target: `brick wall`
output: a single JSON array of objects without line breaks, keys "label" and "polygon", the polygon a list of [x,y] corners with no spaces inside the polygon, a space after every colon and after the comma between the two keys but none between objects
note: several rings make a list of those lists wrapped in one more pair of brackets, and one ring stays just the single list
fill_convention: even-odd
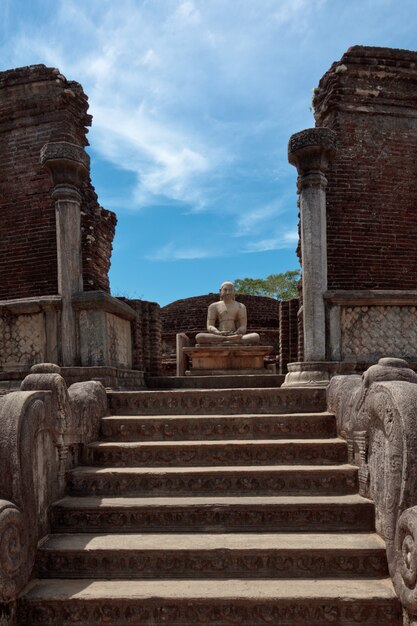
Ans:
[{"label": "brick wall", "polygon": [[336,131],[338,140],[338,154],[328,173],[327,207],[328,281],[329,289],[415,289],[417,284],[417,222],[416,217],[417,193],[417,53],[401,50],[357,46],[348,50],[339,61],[333,64],[320,81],[313,101],[317,126],[326,126]]},{"label": "brick wall", "polygon": [[[78,83],[66,80],[58,70],[39,65],[0,72],[0,300],[52,294],[57,294],[57,272],[55,219],[54,204],[51,198],[52,185],[49,173],[40,167],[39,154],[42,147],[48,141],[66,141],[83,146],[89,145],[86,137],[87,127],[91,125],[91,116],[87,114],[88,104],[87,97]],[[99,206],[94,190],[89,179],[82,189],[82,243],[84,290],[109,290],[108,272],[116,219],[115,215]]]},{"label": "brick wall", "polygon": [[133,345],[132,364],[132,368],[143,371],[148,374],[155,376],[161,374],[161,342],[162,328],[159,304],[147,301],[124,298],[117,298],[126,303],[137,312],[136,320],[132,324],[132,341]]},{"label": "brick wall", "polygon": [[287,301],[283,301],[279,302],[279,373],[287,373],[287,363],[299,361],[299,322],[298,318],[299,304],[298,298]]}]

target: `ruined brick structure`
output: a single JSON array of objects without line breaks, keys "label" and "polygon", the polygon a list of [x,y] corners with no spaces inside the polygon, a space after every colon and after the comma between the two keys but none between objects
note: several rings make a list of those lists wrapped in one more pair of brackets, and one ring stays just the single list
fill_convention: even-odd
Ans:
[{"label": "ruined brick structure", "polygon": [[[295,133],[289,141],[289,160],[298,170],[301,245],[297,251],[303,263],[303,356],[299,350],[298,361],[351,364],[351,370],[361,371],[385,355],[407,358],[415,368],[417,364],[416,336],[417,304],[417,226],[415,218],[417,160],[417,53],[404,50],[356,46],[347,51],[324,75],[314,92],[315,128]],[[301,380],[294,369],[297,385]],[[306,380],[312,379],[306,370]]]},{"label": "ruined brick structure", "polygon": [[[54,202],[51,195],[53,184],[48,172],[40,165],[40,150],[46,142],[64,141],[84,147],[89,144],[86,137],[92,118],[87,112],[88,100],[81,86],[76,82],[67,80],[58,70],[38,65],[0,72],[0,239],[2,243],[0,251],[0,300],[57,294],[57,252]],[[115,214],[100,207],[89,176],[81,188],[82,204],[82,257],[84,290],[109,290],[108,272],[116,221]]]},{"label": "ruined brick structure", "polygon": [[79,83],[67,80],[57,69],[36,65],[0,73],[0,307],[0,381],[18,380],[34,364],[47,361],[64,366],[63,373],[71,382],[91,376],[100,377],[107,384],[143,383],[143,373],[158,374],[160,357],[160,337],[159,306],[151,303],[123,302],[111,296],[108,275],[117,216],[99,205],[90,177],[86,135],[93,119],[88,113],[88,99]]},{"label": "ruined brick structure", "polygon": [[330,128],[337,133],[337,153],[327,172],[327,242],[328,286],[330,290],[415,289],[417,285],[417,224],[416,219],[417,189],[415,183],[417,172],[417,105],[417,53],[403,50],[355,46],[347,51],[338,62],[333,63],[320,81],[313,100],[317,126]]}]

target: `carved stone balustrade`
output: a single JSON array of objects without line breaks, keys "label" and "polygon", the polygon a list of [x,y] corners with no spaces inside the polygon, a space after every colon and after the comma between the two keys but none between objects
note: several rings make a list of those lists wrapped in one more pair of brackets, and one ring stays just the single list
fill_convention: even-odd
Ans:
[{"label": "carved stone balustrade", "polygon": [[338,433],[346,439],[348,444],[349,460],[359,466],[359,485],[361,495],[374,499],[376,512],[376,529],[385,541],[390,574],[397,594],[407,614],[405,624],[417,624],[417,505],[417,438],[416,434],[417,398],[417,374],[409,368],[406,361],[396,358],[382,358],[361,376],[339,376],[332,378],[327,392],[329,410],[336,414]]},{"label": "carved stone balustrade", "polygon": [[32,367],[31,373],[23,380],[20,391],[8,393],[0,401],[0,623],[13,623],[14,608],[17,595],[27,583],[31,575],[38,543],[49,531],[49,509],[52,502],[64,496],[65,474],[79,459],[82,445],[97,438],[100,418],[107,414],[107,399],[104,387],[96,381],[75,384],[68,388],[60,374],[60,368],[53,364],[39,364]]}]

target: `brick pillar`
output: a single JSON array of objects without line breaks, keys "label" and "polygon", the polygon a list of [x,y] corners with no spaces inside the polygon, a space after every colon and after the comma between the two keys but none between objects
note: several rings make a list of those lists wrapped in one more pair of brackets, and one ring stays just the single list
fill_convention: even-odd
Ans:
[{"label": "brick pillar", "polygon": [[150,335],[151,329],[150,323],[149,308],[149,302],[143,302],[142,315],[142,330],[143,348],[144,352],[143,353],[144,371],[149,374],[150,372],[151,358],[150,360],[151,348],[151,339]]},{"label": "brick pillar", "polygon": [[[297,317],[298,333],[298,347],[297,362],[304,362],[304,347],[303,324],[303,310],[302,306],[300,306]],[[302,302],[302,300],[299,301]]]},{"label": "brick pillar", "polygon": [[56,220],[58,282],[58,291],[62,298],[61,327],[62,365],[71,366],[77,363],[76,317],[72,304],[72,295],[83,290],[81,242],[81,213],[80,209],[81,201],[80,189],[83,181],[88,175],[89,169],[89,157],[82,147],[66,142],[52,142],[44,145],[41,151],[41,164],[49,169],[53,179],[54,187],[52,195],[55,202]]},{"label": "brick pillar", "polygon": [[288,302],[289,308],[289,362],[293,362],[297,361],[298,357],[298,316],[299,302],[297,298],[292,299]]},{"label": "brick pillar", "polygon": [[298,168],[298,188],[300,195],[301,237],[301,251],[302,261],[304,348],[304,359],[308,362],[325,361],[326,354],[325,307],[323,296],[327,288],[327,254],[326,231],[326,191],[327,180],[325,176],[329,163],[336,153],[336,134],[327,128],[316,128],[305,130],[295,134],[290,138],[288,150],[289,162]]},{"label": "brick pillar", "polygon": [[143,347],[142,328],[141,301],[133,301],[125,300],[136,312],[136,318],[132,325],[132,340],[133,346],[132,357],[132,368],[138,370],[143,371]]},{"label": "brick pillar", "polygon": [[160,306],[156,303],[149,303],[150,333],[150,374],[155,376],[160,374],[162,361],[162,327],[160,315]]},{"label": "brick pillar", "polygon": [[279,304],[279,370],[281,374],[286,373],[286,369],[290,358],[290,340],[289,317],[289,301],[280,301]]}]

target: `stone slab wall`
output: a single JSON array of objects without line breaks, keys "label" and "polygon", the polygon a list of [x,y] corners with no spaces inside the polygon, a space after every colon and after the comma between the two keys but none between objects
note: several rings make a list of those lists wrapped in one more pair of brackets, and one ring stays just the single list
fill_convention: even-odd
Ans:
[{"label": "stone slab wall", "polygon": [[59,296],[45,297],[22,300],[0,301],[0,371],[26,371],[34,364],[41,362],[57,362],[59,358],[58,339],[61,300]]},{"label": "stone slab wall", "polygon": [[41,312],[30,314],[24,314],[17,316],[11,316],[4,313],[0,315],[0,347],[1,363],[4,368],[11,368],[28,366],[45,360],[45,335],[44,314]]},{"label": "stone slab wall", "polygon": [[417,359],[417,308],[413,306],[355,306],[351,307],[341,307],[341,360],[375,361],[386,355],[403,358],[414,361]]},{"label": "stone slab wall", "polygon": [[338,291],[327,293],[326,298],[329,345],[328,360],[361,364],[361,369],[385,356],[404,358],[408,360],[410,366],[415,367],[417,363],[417,290],[367,291]]},{"label": "stone slab wall", "polygon": [[80,356],[82,366],[94,366],[107,365],[115,367],[123,367],[132,368],[132,351],[130,322],[104,310],[80,310],[78,316]]},{"label": "stone slab wall", "polygon": [[417,194],[416,180],[417,170],[417,53],[403,50],[355,46],[347,51],[338,62],[334,63],[320,81],[313,100],[317,126],[329,127],[337,133],[337,154],[328,171],[327,206],[328,289],[415,289],[417,282],[417,223],[416,216]]},{"label": "stone slab wall", "polygon": [[[38,65],[0,72],[0,219],[0,300],[57,294],[57,258],[54,202],[51,197],[52,182],[47,171],[41,167],[39,159],[41,149],[46,142],[65,141],[82,146],[89,145],[86,137],[87,127],[91,125],[91,116],[87,114],[88,104],[87,97],[78,83],[66,80],[56,69]],[[89,178],[82,189],[82,245],[84,289],[109,291],[108,272],[116,219],[114,214],[101,208]]]}]

